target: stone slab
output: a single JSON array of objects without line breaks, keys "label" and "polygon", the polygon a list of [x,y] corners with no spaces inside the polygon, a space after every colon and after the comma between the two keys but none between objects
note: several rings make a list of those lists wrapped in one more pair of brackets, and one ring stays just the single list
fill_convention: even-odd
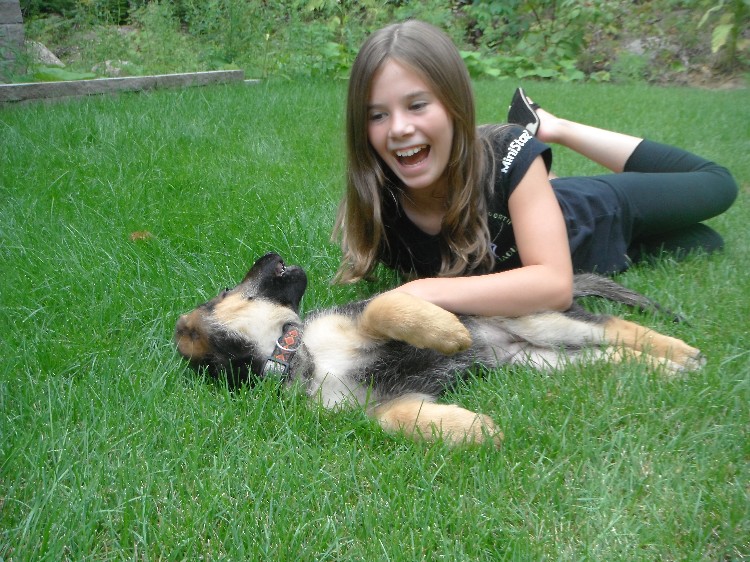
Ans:
[{"label": "stone slab", "polygon": [[0,22],[0,39],[5,38],[9,40],[18,41],[19,36],[23,40],[24,35],[24,31],[23,24],[13,23],[6,23]]},{"label": "stone slab", "polygon": [[0,59],[15,59],[24,50],[24,30],[23,25],[17,24],[4,24],[0,23]]},{"label": "stone slab", "polygon": [[133,77],[107,78],[74,81],[10,84],[0,85],[0,104],[12,102],[20,102],[32,100],[81,96],[129,91],[140,91],[161,88],[169,88],[199,86],[244,81],[244,70],[232,70],[230,71],[215,71]]},{"label": "stone slab", "polygon": [[17,0],[12,1],[8,0],[0,0],[0,23],[23,23],[21,8],[20,10],[20,2]]},{"label": "stone slab", "polygon": [[13,24],[0,22],[0,42],[5,41],[12,41],[16,43],[19,42],[19,37],[21,43],[23,42],[24,32],[23,24]]}]

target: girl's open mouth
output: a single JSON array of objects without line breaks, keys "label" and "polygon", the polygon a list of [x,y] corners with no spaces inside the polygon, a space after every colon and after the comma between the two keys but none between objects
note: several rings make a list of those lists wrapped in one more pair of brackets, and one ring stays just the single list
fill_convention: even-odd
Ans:
[{"label": "girl's open mouth", "polygon": [[400,164],[406,166],[413,166],[425,160],[429,154],[430,150],[430,145],[419,145],[407,149],[397,150],[395,151],[395,155]]}]

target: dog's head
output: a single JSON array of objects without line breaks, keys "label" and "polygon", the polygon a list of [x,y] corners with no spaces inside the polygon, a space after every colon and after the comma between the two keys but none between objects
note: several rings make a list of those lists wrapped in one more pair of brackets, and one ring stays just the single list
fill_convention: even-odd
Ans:
[{"label": "dog's head", "polygon": [[222,291],[219,295],[179,318],[175,331],[174,340],[179,352],[195,368],[204,368],[211,374],[218,377],[223,371],[230,382],[236,383],[247,380],[251,373],[261,377],[266,359],[273,352],[277,339],[281,336],[285,324],[299,323],[299,306],[307,284],[307,278],[303,269],[297,266],[286,266],[279,255],[271,253],[258,259],[239,284],[233,288]]}]

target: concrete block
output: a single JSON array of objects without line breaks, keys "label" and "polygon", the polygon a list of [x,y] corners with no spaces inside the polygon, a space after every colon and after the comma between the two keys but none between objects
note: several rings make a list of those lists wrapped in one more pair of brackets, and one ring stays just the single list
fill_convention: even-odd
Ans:
[{"label": "concrete block", "polygon": [[169,88],[186,87],[244,81],[244,71],[239,70],[231,71],[216,71],[176,74],[133,77],[107,78],[75,81],[36,83],[12,84],[0,85],[0,103],[28,101],[30,100],[81,96],[129,91],[137,91],[152,90],[158,88]]},{"label": "concrete block", "polygon": [[0,24],[5,23],[23,23],[23,20],[19,0],[12,1],[10,0],[0,0]]}]

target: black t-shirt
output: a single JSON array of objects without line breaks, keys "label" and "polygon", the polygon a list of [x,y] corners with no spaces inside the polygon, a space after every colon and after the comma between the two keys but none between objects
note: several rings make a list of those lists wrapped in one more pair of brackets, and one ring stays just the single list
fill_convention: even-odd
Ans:
[{"label": "black t-shirt", "polygon": [[599,176],[558,178],[550,180],[565,220],[574,272],[595,272],[601,274],[611,274],[623,271],[629,266],[630,260],[627,254],[631,235],[632,217],[624,195],[620,193],[616,184],[610,181],[617,174],[608,174]]},{"label": "black t-shirt", "polygon": [[[495,256],[494,272],[516,268],[521,265],[516,246],[508,210],[508,199],[536,157],[542,155],[549,171],[552,156],[549,147],[535,138],[523,127],[512,125],[492,125],[479,128],[479,135],[489,140],[487,158],[494,162],[494,182],[491,190],[487,189],[488,203],[488,229],[490,233],[490,247]],[[380,252],[381,260],[387,266],[407,274],[422,277],[434,276],[438,273],[441,263],[440,236],[427,234],[417,227],[404,212],[396,190],[384,194],[383,209],[383,219],[388,246],[383,245]]]},{"label": "black t-shirt", "polygon": [[[631,235],[632,219],[627,200],[616,183],[609,180],[617,175],[610,174],[601,176],[557,178],[550,181],[565,220],[574,272],[616,273],[625,270],[629,264],[627,252]],[[479,128],[480,136],[488,140],[488,158],[494,159],[494,181],[487,191],[488,203],[488,228],[490,235],[490,247],[495,256],[494,271],[503,271],[521,266],[508,209],[508,200],[536,157],[541,155],[549,171],[552,159],[551,149],[523,128],[515,125],[492,125]],[[405,215],[396,190],[385,193],[383,210],[385,233],[389,246],[381,246],[380,259],[385,265],[409,275],[420,277],[436,276],[441,266],[440,236],[424,233]]]}]

